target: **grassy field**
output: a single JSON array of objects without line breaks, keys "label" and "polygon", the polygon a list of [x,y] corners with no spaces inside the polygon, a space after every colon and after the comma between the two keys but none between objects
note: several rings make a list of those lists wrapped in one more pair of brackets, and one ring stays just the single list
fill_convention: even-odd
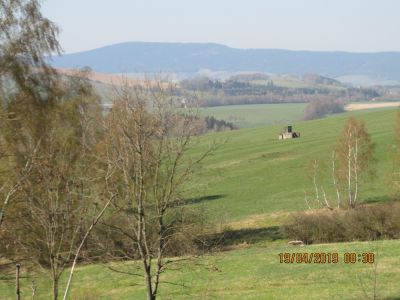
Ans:
[{"label": "grassy field", "polygon": [[[285,126],[302,120],[304,116],[304,111],[307,104],[305,103],[285,103],[281,104],[261,104],[239,105],[234,105],[211,107],[203,108],[201,112],[203,116],[213,116],[218,119],[228,121],[234,124],[240,128],[254,128],[269,125],[278,125]],[[373,103],[375,102],[357,102],[346,105],[346,110],[364,110],[377,111],[389,109],[398,106],[399,103],[395,102]],[[382,105],[382,107],[373,107],[377,105]],[[384,105],[388,105],[388,107],[384,107]]]},{"label": "grassy field", "polygon": [[209,107],[202,109],[202,114],[205,116],[214,116],[215,118],[225,120],[231,122],[241,128],[250,128],[268,125],[287,125],[287,123],[291,123],[302,119],[304,115],[305,103],[295,104],[291,103],[289,104],[264,104],[242,105],[236,105],[213,107]]},{"label": "grassy field", "polygon": [[344,89],[344,86],[338,85],[317,83],[311,82],[305,78],[299,76],[283,75],[270,75],[268,79],[261,79],[243,80],[252,84],[265,85],[272,81],[275,86],[291,88],[315,88],[320,87],[318,88],[337,89]]},{"label": "grassy field", "polygon": [[[356,242],[351,243],[316,245],[301,247],[290,247],[282,241],[260,243],[213,255],[193,258],[188,261],[174,265],[174,270],[167,271],[163,278],[164,282],[160,291],[160,299],[351,299],[366,299],[373,296],[374,265],[361,263],[345,264],[342,257],[345,252],[363,253],[373,251],[377,256],[377,299],[400,299],[400,241]],[[145,299],[145,292],[142,278],[114,272],[108,269],[108,265],[80,266],[77,270],[70,299],[78,300],[105,299]],[[339,253],[339,264],[281,264],[278,255],[283,252],[335,252]],[[40,278],[36,279],[38,299],[50,299],[48,292],[51,288]],[[4,282],[0,282],[0,299],[13,299],[13,284],[6,286]],[[28,299],[32,293],[30,287],[32,278],[22,280],[22,299]],[[138,266],[132,263],[112,263],[111,267],[124,271],[136,270]]]},{"label": "grassy field", "polygon": [[[236,220],[246,218],[250,216],[281,211],[291,211],[304,210],[306,206],[304,199],[304,190],[311,188],[311,181],[305,177],[305,165],[314,158],[329,162],[332,148],[335,144],[345,122],[350,115],[365,120],[367,129],[370,133],[372,140],[376,145],[376,163],[377,175],[375,180],[364,182],[361,188],[361,197],[368,202],[373,202],[388,199],[388,185],[386,179],[391,164],[390,155],[393,143],[393,132],[395,124],[396,109],[377,111],[361,111],[332,116],[324,119],[295,123],[294,130],[301,132],[301,138],[290,140],[278,140],[278,135],[281,130],[281,126],[271,126],[210,134],[203,137],[199,149],[204,149],[213,140],[226,141],[214,155],[208,159],[203,170],[204,174],[198,185],[200,192],[203,196],[197,205],[203,205],[215,219]],[[329,197],[331,184],[326,181],[331,180],[328,176],[324,185]]]},{"label": "grassy field", "polygon": [[[279,234],[276,227],[286,220],[291,212],[306,209],[303,190],[312,188],[305,175],[305,165],[312,159],[318,158],[329,161],[331,147],[335,144],[345,121],[350,115],[365,120],[367,129],[376,145],[377,176],[374,181],[363,182],[361,193],[362,199],[367,202],[375,202],[389,200],[389,194],[386,176],[390,168],[396,109],[386,110],[352,112],[312,121],[294,123],[294,129],[301,132],[301,139],[279,141],[277,137],[282,126],[274,125],[210,134],[200,137],[200,142],[192,153],[203,151],[214,140],[224,141],[219,150],[205,162],[201,178],[194,186],[201,197],[191,206],[204,208],[211,220],[238,231],[242,239],[230,244],[230,250],[212,255],[189,259],[164,275],[160,299],[366,299],[363,290],[371,297],[373,282],[371,277],[373,266],[359,263],[347,265],[343,261],[343,252],[374,252],[378,254],[377,289],[379,299],[400,299],[400,240],[317,245],[301,247],[289,247]],[[73,292],[70,299],[144,299],[143,278],[112,272],[104,265],[79,266],[74,282]],[[338,252],[341,258],[339,264],[279,264],[278,253],[287,252]],[[0,281],[0,299],[13,299],[13,282]],[[35,280],[38,286],[39,299],[48,299],[49,285],[39,275]],[[29,298],[31,278],[27,278],[22,281],[24,298]],[[135,267],[135,262],[113,264],[116,268],[128,270]],[[332,195],[327,178],[320,182],[325,185],[328,196]]]}]

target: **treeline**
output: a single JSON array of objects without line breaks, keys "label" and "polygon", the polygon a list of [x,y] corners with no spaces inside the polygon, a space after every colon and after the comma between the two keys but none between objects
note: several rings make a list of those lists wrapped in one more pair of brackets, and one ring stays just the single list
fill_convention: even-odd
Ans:
[{"label": "treeline", "polygon": [[308,103],[305,109],[304,115],[304,119],[307,120],[313,119],[322,118],[329,114],[331,114],[340,113],[345,111],[343,102],[339,101],[335,101],[322,99],[317,99],[319,100],[314,100]]},{"label": "treeline", "polygon": [[338,83],[330,81],[326,79],[318,79],[311,77],[306,79],[314,83],[328,84],[332,84],[332,87],[321,86],[309,87],[284,87],[276,85],[272,80],[268,80],[265,84],[255,83],[248,81],[239,80],[234,77],[224,81],[218,80],[214,80],[204,77],[199,78],[189,79],[180,82],[180,87],[184,90],[200,92],[204,100],[204,106],[212,106],[242,104],[284,103],[294,103],[309,102],[321,99],[348,101],[366,101],[380,96],[377,90],[370,88],[361,88],[338,86]]}]

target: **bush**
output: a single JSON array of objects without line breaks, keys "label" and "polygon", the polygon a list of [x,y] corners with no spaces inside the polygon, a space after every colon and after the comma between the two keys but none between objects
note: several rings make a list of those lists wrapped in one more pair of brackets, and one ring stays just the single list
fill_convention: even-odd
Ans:
[{"label": "bush", "polygon": [[[134,242],[135,238],[122,228],[128,228],[133,225],[127,218],[123,218],[118,214],[111,210],[103,218],[101,223],[94,229],[87,241],[81,255],[83,261],[100,261],[104,262],[120,260],[140,259],[140,253]],[[212,226],[206,215],[206,211],[198,208],[184,208],[177,205],[168,215],[166,219],[166,224],[168,224],[168,236],[164,251],[165,257],[172,257],[190,255],[197,255],[203,253],[203,248],[199,246],[199,241],[203,239],[204,233]],[[154,251],[153,255],[156,256],[158,238],[157,233],[158,228],[156,222],[149,222],[146,229],[149,237],[148,242]]]},{"label": "bush", "polygon": [[304,119],[307,120],[326,117],[325,116],[328,114],[332,114],[344,112],[344,107],[343,103],[339,101],[322,99],[312,101],[306,106],[305,110]]},{"label": "bush", "polygon": [[234,130],[238,128],[232,123],[224,120],[219,120],[215,118],[212,116],[206,116],[205,119],[205,124],[207,132],[212,131],[219,131]]},{"label": "bush", "polygon": [[291,223],[282,227],[282,233],[290,239],[300,240],[307,244],[316,243],[356,241],[366,241],[384,239],[395,239],[400,238],[400,202],[395,202],[390,204],[381,204],[360,206],[354,209],[348,210],[323,211],[298,213],[293,215]]}]

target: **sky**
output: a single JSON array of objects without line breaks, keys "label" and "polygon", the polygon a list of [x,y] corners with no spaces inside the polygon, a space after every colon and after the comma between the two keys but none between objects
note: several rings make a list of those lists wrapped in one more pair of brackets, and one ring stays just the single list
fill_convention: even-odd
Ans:
[{"label": "sky", "polygon": [[332,51],[365,52],[400,51],[400,0],[395,0],[48,0],[42,2],[42,13],[61,28],[59,39],[65,52],[70,53],[93,49],[108,45],[130,41],[163,42],[214,42],[237,48],[265,48],[299,50]]}]

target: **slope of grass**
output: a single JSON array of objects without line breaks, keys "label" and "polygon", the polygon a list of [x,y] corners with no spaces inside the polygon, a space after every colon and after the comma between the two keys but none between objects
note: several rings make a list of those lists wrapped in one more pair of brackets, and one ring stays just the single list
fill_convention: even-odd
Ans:
[{"label": "slope of grass", "polygon": [[[362,253],[372,251],[378,254],[377,289],[379,298],[394,299],[400,297],[400,241],[359,242],[323,245],[314,245],[296,248],[289,247],[284,240],[273,241],[275,236],[268,237],[268,230],[262,231],[258,229],[270,229],[287,217],[287,212],[305,209],[304,189],[311,187],[305,176],[304,166],[310,159],[323,158],[329,160],[331,147],[336,141],[346,119],[351,115],[365,120],[367,128],[376,144],[377,176],[376,181],[368,181],[363,184],[361,195],[365,201],[382,201],[388,198],[389,193],[385,183],[385,175],[390,168],[389,154],[393,143],[393,132],[396,110],[354,112],[318,120],[294,124],[295,130],[301,132],[301,139],[279,141],[277,137],[281,126],[271,126],[212,134],[201,137],[195,152],[203,150],[215,139],[227,140],[214,155],[205,162],[202,176],[195,186],[203,197],[191,205],[204,207],[214,221],[228,221],[232,228],[239,231],[244,228],[243,237],[262,234],[262,238],[256,239],[256,244],[238,246],[233,250],[198,258],[188,258],[163,275],[160,299],[366,299],[363,289],[371,298],[373,284],[372,265],[359,263],[346,265],[343,261],[343,253],[348,252]],[[70,299],[145,299],[143,278],[110,271],[106,265],[89,265],[78,267]],[[338,252],[341,259],[338,264],[280,264],[278,255],[282,252]],[[50,283],[39,277],[22,279],[23,298],[30,298],[32,279],[37,285],[37,299],[49,299]],[[13,281],[0,281],[0,299],[14,299]],[[140,272],[139,265],[133,262],[111,264],[115,269]],[[328,179],[323,182],[329,195]]]},{"label": "slope of grass", "polygon": [[290,103],[286,104],[263,104],[241,105],[236,105],[212,107],[203,108],[201,113],[205,116],[213,116],[216,118],[231,122],[240,128],[250,128],[268,125],[287,125],[303,118],[306,105],[305,103]]},{"label": "slope of grass", "polygon": [[[370,202],[388,199],[389,192],[386,178],[391,166],[390,154],[392,150],[396,109],[391,110],[354,112],[329,117],[325,119],[295,123],[294,130],[301,132],[301,138],[289,140],[278,140],[278,135],[281,130],[281,126],[271,126],[212,134],[202,137],[201,144],[196,151],[203,150],[214,140],[226,141],[215,154],[206,161],[201,179],[197,186],[202,193],[206,193],[207,197],[195,205],[202,205],[209,210],[209,214],[218,219],[236,220],[254,215],[279,211],[295,211],[305,209],[304,191],[312,187],[311,182],[305,175],[305,165],[313,159],[320,159],[329,165],[332,148],[336,143],[344,124],[349,116],[354,116],[365,120],[367,129],[370,133],[372,140],[376,145],[376,163],[377,175],[375,180],[366,180],[361,187],[361,198]],[[331,178],[329,177],[321,181],[329,196],[334,197],[331,191]]]},{"label": "slope of grass", "polygon": [[[373,252],[377,255],[377,296],[381,299],[397,299],[400,295],[400,241],[359,242],[301,247],[290,247],[283,242],[263,243],[214,255],[191,259],[178,263],[162,277],[163,282],[160,292],[160,299],[367,299],[366,293],[372,300],[374,280],[373,264],[344,264],[343,253],[350,252],[362,253]],[[114,272],[108,269],[107,265],[92,265],[78,267],[69,299],[81,300],[100,299],[145,299],[144,278]],[[335,252],[339,253],[339,262],[335,264],[283,264],[278,261],[280,252]],[[38,299],[49,299],[50,286],[41,278],[36,278]],[[6,286],[4,282],[0,282],[0,299],[13,299],[13,284]],[[112,267],[121,271],[138,271],[137,266],[133,261],[128,263],[112,263]],[[31,293],[30,286],[32,278],[22,279],[22,298],[29,298]]]}]

